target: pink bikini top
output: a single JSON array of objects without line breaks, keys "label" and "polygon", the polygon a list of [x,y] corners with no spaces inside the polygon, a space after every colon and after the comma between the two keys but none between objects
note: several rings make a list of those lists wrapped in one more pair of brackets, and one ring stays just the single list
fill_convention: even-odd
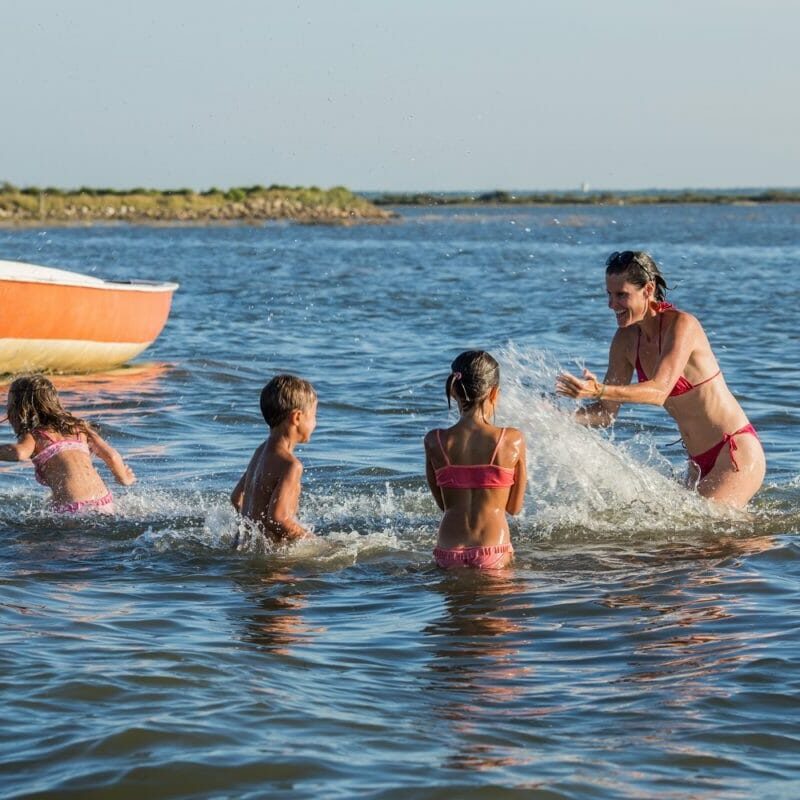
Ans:
[{"label": "pink bikini top", "polygon": [[446,465],[435,471],[436,483],[441,488],[471,489],[494,488],[505,488],[513,486],[515,482],[515,470],[494,464],[495,459],[506,430],[503,428],[489,463],[484,465],[452,465],[447,456],[441,441],[439,429],[435,433]]},{"label": "pink bikini top", "polygon": [[[682,375],[679,377],[669,395],[671,397],[678,396],[688,392],[712,380],[720,374],[722,370],[718,370],[715,374],[697,384],[693,384]],[[659,315],[659,329],[658,352],[660,356],[661,350],[661,339],[663,318],[662,314],[666,311],[676,310],[672,304],[665,302],[657,303],[656,310]],[[639,355],[639,350],[641,335],[641,328],[638,328],[638,332],[635,365],[638,381],[641,382],[649,380],[642,366]]]},{"label": "pink bikini top", "polygon": [[91,454],[88,444],[78,436],[59,440],[54,440],[44,429],[38,428],[31,432],[35,437],[38,436],[50,442],[51,443],[38,453],[32,456],[31,461],[34,463],[36,480],[43,485],[48,485],[44,479],[41,469],[43,465],[56,455],[62,452],[72,450],[84,451],[87,455]]}]

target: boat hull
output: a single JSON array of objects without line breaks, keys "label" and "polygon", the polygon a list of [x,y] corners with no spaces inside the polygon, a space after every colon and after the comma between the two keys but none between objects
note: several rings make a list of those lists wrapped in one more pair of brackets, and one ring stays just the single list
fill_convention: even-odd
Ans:
[{"label": "boat hull", "polygon": [[20,339],[6,338],[0,340],[0,373],[15,373],[42,371],[51,372],[90,372],[115,368],[135,357],[145,350],[153,342],[137,343],[115,343],[57,339]]},{"label": "boat hull", "polygon": [[[0,272],[0,372],[13,373],[38,370],[72,372],[82,372],[108,369],[122,364],[145,350],[158,337],[168,318],[175,284],[139,283],[114,283],[65,271],[20,264]],[[2,266],[11,267],[11,261]]]}]

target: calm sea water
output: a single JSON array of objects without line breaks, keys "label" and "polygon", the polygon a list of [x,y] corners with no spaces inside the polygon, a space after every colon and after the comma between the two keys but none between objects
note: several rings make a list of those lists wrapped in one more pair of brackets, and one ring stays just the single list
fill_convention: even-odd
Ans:
[{"label": "calm sea water", "polygon": [[[29,465],[0,466],[0,792],[5,797],[158,798],[192,797],[569,798],[796,798],[800,793],[800,451],[799,348],[800,328],[800,207],[663,207],[405,210],[403,222],[381,227],[115,227],[0,231],[0,256],[114,277],[180,281],[168,326],[132,369],[101,375],[56,379],[68,406],[91,420],[129,459],[141,481],[130,490],[118,489],[118,517],[69,521],[51,516]],[[707,329],[729,383],[760,432],[768,454],[767,482],[747,514],[716,510],[678,486],[684,458],[669,418],[659,410],[628,406],[612,432],[584,431],[570,421],[571,404],[551,394],[558,367],[603,369],[615,321],[605,305],[602,264],[608,251],[645,246],[662,262],[676,304],[698,315]],[[503,574],[441,573],[430,565],[438,514],[423,485],[421,438],[429,427],[448,423],[443,384],[453,355],[472,346],[489,348],[503,361],[500,423],[522,426],[529,440],[531,476],[525,513],[512,525],[518,561]],[[322,535],[323,544],[277,554],[256,540],[243,553],[230,550],[236,523],[226,498],[264,432],[258,409],[259,390],[270,376],[285,369],[307,376],[320,390],[319,426],[300,454],[307,468],[300,517]]]}]

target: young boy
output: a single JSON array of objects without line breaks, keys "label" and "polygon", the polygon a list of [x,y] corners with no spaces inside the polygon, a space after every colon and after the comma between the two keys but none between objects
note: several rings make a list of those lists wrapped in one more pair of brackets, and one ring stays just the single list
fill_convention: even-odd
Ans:
[{"label": "young boy", "polygon": [[270,429],[269,437],[255,451],[245,472],[232,492],[231,503],[244,517],[260,524],[266,534],[276,542],[297,540],[314,536],[295,520],[301,489],[302,464],[293,453],[296,444],[308,442],[316,425],[317,394],[309,381],[290,375],[278,375],[265,386],[261,393],[260,403],[263,416]]}]

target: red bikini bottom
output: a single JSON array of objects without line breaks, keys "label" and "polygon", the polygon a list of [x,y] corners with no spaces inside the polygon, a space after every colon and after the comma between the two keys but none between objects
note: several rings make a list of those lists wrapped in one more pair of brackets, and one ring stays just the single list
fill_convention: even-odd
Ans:
[{"label": "red bikini bottom", "polygon": [[690,461],[698,466],[700,473],[700,479],[706,476],[713,468],[720,453],[727,443],[729,449],[731,461],[736,471],[740,470],[735,459],[734,451],[738,450],[734,437],[743,434],[750,434],[758,438],[757,432],[753,426],[749,423],[731,434],[725,433],[722,440],[703,453],[694,456],[690,456]]}]

